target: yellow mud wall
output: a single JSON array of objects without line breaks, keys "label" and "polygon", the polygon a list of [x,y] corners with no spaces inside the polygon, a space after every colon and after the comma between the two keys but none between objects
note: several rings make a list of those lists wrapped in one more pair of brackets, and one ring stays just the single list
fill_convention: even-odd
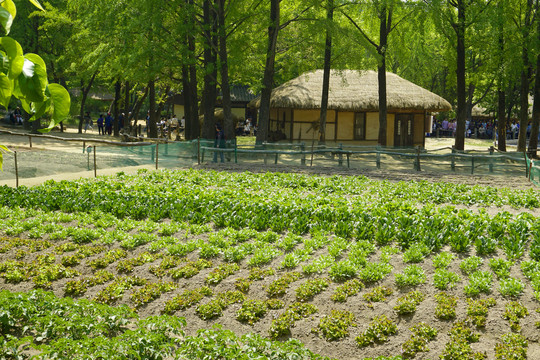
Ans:
[{"label": "yellow mud wall", "polygon": [[337,135],[337,141],[342,140],[354,140],[354,112],[339,112],[338,116]]},{"label": "yellow mud wall", "polygon": [[175,104],[173,107],[173,114],[175,114],[179,120],[183,117],[185,113],[184,109],[184,105],[179,105]]},{"label": "yellow mud wall", "polygon": [[365,140],[378,140],[379,124],[379,113],[372,112],[368,112],[367,114],[366,112],[366,136]]},{"label": "yellow mud wall", "polygon": [[245,115],[246,111],[245,108],[232,108],[231,110],[233,115],[234,115],[240,118],[241,119],[245,120]]}]

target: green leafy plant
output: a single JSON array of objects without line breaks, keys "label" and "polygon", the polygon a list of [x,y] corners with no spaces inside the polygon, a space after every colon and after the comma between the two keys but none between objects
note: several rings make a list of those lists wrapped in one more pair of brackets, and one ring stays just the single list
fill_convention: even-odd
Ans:
[{"label": "green leafy plant", "polygon": [[403,254],[403,261],[406,263],[418,263],[422,262],[425,257],[430,253],[430,249],[426,244],[422,243],[413,243]]},{"label": "green leafy plant", "polygon": [[394,309],[398,314],[403,315],[414,313],[416,311],[416,307],[425,299],[425,295],[418,291],[412,291],[397,299],[397,303]]},{"label": "green leafy plant", "polygon": [[530,314],[527,309],[522,303],[515,301],[510,301],[505,306],[505,311],[503,315],[503,318],[509,321],[511,329],[515,332],[519,332],[521,329],[520,323],[519,325],[520,320]]},{"label": "green leafy plant", "polygon": [[205,286],[192,290],[186,290],[181,294],[176,296],[171,300],[167,301],[165,304],[164,313],[172,315],[177,311],[186,309],[198,303],[206,296],[213,296],[212,290]]},{"label": "green leafy plant", "polygon": [[528,344],[527,339],[523,336],[519,334],[510,333],[502,336],[501,342],[496,344],[495,349],[495,359],[500,360],[512,359],[515,360],[523,360],[527,359],[527,352]]},{"label": "green leafy plant", "polygon": [[397,333],[397,326],[389,319],[384,315],[373,318],[368,327],[364,332],[355,338],[356,341],[359,347],[365,347],[377,343],[382,343],[388,341],[388,336],[393,335]]},{"label": "green leafy plant", "polygon": [[468,303],[467,310],[468,320],[476,326],[479,327],[485,327],[488,311],[492,307],[496,305],[495,299],[491,298],[482,299],[476,300],[467,298],[467,305]]},{"label": "green leafy plant", "polygon": [[389,274],[390,274],[393,268],[390,264],[382,262],[378,263],[374,262],[369,262],[366,266],[359,271],[358,277],[362,282],[367,283],[372,283],[377,282],[382,280]]},{"label": "green leafy plant", "polygon": [[421,323],[415,325],[410,329],[412,333],[411,338],[404,343],[401,348],[401,352],[402,356],[406,359],[413,358],[420,352],[428,352],[429,350],[427,345],[429,341],[433,340],[437,335],[438,331],[425,323],[421,322]]},{"label": "green leafy plant", "polygon": [[355,322],[355,318],[354,314],[348,311],[335,310],[331,310],[331,314],[326,316],[321,319],[316,329],[312,329],[312,332],[319,333],[327,340],[332,341],[341,339],[349,336],[349,328],[352,326],[356,326]]},{"label": "green leafy plant", "polygon": [[493,276],[491,272],[485,271],[476,271],[470,275],[469,280],[469,284],[464,287],[464,291],[467,296],[471,297],[479,295],[481,293],[489,294],[491,292],[491,288],[493,280]]},{"label": "green leafy plant", "polygon": [[329,275],[332,280],[340,282],[341,281],[345,281],[352,278],[356,276],[358,268],[354,263],[349,260],[341,260],[341,261],[334,263],[331,267],[329,271]]},{"label": "green leafy plant", "polygon": [[513,264],[513,262],[509,261],[499,258],[493,258],[489,260],[489,265],[491,269],[496,275],[498,279],[507,279],[510,275],[510,271],[511,267]]},{"label": "green leafy plant", "polygon": [[352,279],[347,281],[343,284],[337,287],[334,293],[332,294],[331,299],[336,302],[346,302],[348,297],[355,295],[364,287],[363,283],[356,279]]},{"label": "green leafy plant", "polygon": [[229,306],[234,303],[240,303],[245,300],[245,296],[241,292],[237,291],[225,291],[227,292],[218,293],[216,297],[212,300],[206,304],[200,305],[196,308],[197,315],[202,319],[205,320],[213,319],[221,316],[224,310]]},{"label": "green leafy plant", "polygon": [[391,295],[393,294],[393,290],[391,288],[380,286],[374,288],[369,292],[363,295],[365,301],[370,302],[378,302],[387,301],[386,297]]},{"label": "green leafy plant", "polygon": [[251,325],[263,318],[266,314],[268,309],[266,301],[252,300],[245,300],[241,307],[238,311],[236,315],[237,320],[241,322],[246,322]]},{"label": "green leafy plant", "polygon": [[306,303],[294,303],[289,306],[285,312],[276,319],[273,320],[269,331],[270,337],[275,339],[281,336],[288,335],[291,333],[291,329],[294,325],[295,321],[299,320],[317,312],[318,310],[314,305]]},{"label": "green leafy plant", "polygon": [[395,274],[395,278],[396,284],[400,287],[406,287],[408,286],[413,287],[426,282],[426,276],[423,270],[420,266],[416,265],[409,265],[404,269],[402,273]]},{"label": "green leafy plant", "polygon": [[434,278],[434,285],[437,289],[442,290],[446,290],[455,287],[455,285],[461,281],[461,279],[459,275],[455,273],[445,269],[440,268],[435,271]]},{"label": "green leafy plant", "polygon": [[441,252],[434,257],[432,261],[435,268],[436,269],[445,269],[449,267],[452,262],[455,258],[455,255],[451,253],[447,252]]},{"label": "green leafy plant", "polygon": [[514,278],[508,277],[510,278],[501,279],[499,288],[499,292],[506,297],[519,297],[523,292],[525,288],[525,284],[519,280]]},{"label": "green leafy plant", "polygon": [[482,265],[483,261],[482,259],[476,256],[471,256],[463,260],[460,264],[460,269],[467,275],[469,275],[478,270],[478,268]]},{"label": "green leafy plant", "polygon": [[269,297],[283,296],[291,283],[297,280],[303,276],[299,273],[295,272],[288,272],[283,275],[278,279],[274,281],[270,284],[266,290]]},{"label": "green leafy plant", "polygon": [[437,306],[435,310],[435,314],[437,318],[444,320],[454,319],[456,316],[457,297],[450,295],[444,292],[442,292],[435,295],[436,303],[437,301]]},{"label": "green leafy plant", "polygon": [[305,302],[309,300],[314,296],[320,293],[329,286],[329,282],[325,279],[316,278],[314,279],[309,279],[304,283],[299,286],[296,290],[296,299],[301,302]]},{"label": "green leafy plant", "polygon": [[238,265],[234,263],[230,264],[224,264],[217,267],[210,272],[205,279],[205,283],[211,285],[215,285],[219,283],[226,278],[230,276],[240,269]]}]

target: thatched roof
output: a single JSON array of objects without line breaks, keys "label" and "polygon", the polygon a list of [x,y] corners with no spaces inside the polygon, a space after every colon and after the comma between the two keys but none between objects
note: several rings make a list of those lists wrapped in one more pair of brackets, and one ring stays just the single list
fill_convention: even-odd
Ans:
[{"label": "thatched roof", "polygon": [[490,112],[487,111],[487,109],[478,105],[474,105],[471,111],[471,116],[477,118],[493,118],[494,116],[494,114]]},{"label": "thatched roof", "polygon": [[[344,111],[378,111],[379,107],[378,92],[378,73],[374,71],[340,70],[331,70],[328,109]],[[394,74],[387,72],[387,103],[388,111],[418,110],[437,111],[446,111],[451,110],[451,104],[441,97]],[[277,87],[272,91],[271,108],[319,109],[322,95],[323,70],[316,70],[304,74]],[[260,107],[260,96],[249,104],[252,107]]]}]

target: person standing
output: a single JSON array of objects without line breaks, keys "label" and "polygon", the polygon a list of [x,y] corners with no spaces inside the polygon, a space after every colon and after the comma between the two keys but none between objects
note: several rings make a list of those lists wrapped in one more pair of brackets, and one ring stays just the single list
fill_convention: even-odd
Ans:
[{"label": "person standing", "polygon": [[100,116],[97,121],[98,130],[98,134],[101,135],[105,135],[104,126],[104,121],[103,114],[100,114]]},{"label": "person standing", "polygon": [[[225,148],[225,136],[221,126],[218,122],[215,126],[216,130],[216,132],[214,144],[214,148]],[[223,151],[216,151],[215,149],[214,153],[213,162],[217,164],[217,155],[219,152],[220,156],[221,163],[224,163],[224,156]]]},{"label": "person standing", "polygon": [[112,134],[113,119],[111,115],[111,113],[108,113],[105,119],[105,129],[107,134],[110,135]]}]

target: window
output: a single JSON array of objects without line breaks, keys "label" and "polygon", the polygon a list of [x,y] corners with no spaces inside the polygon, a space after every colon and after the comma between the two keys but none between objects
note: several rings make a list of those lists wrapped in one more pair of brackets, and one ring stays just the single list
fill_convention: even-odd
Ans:
[{"label": "window", "polygon": [[354,130],[354,139],[357,140],[365,140],[366,136],[366,114],[364,113],[355,113]]}]

